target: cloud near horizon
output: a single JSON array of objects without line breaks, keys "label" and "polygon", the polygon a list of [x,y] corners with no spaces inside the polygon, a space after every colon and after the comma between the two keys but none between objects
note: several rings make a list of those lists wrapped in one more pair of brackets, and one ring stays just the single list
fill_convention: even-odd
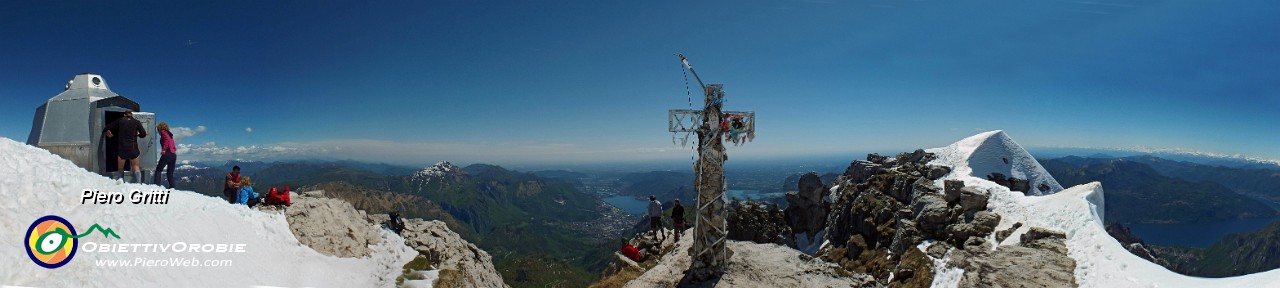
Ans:
[{"label": "cloud near horizon", "polygon": [[445,160],[462,163],[523,164],[534,163],[577,163],[599,161],[640,161],[666,158],[683,159],[691,153],[689,148],[671,147],[588,147],[577,144],[554,143],[550,144],[430,142],[402,142],[367,139],[335,139],[300,143],[296,142],[232,147],[219,145],[215,142],[207,142],[200,144],[178,144],[178,154],[180,158],[192,160],[253,160],[260,161],[298,159],[323,159],[350,160],[417,165]]}]

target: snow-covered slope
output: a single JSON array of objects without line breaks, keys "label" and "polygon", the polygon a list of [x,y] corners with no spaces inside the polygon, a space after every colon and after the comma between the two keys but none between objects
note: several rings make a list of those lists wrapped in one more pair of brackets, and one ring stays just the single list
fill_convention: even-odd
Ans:
[{"label": "snow-covered slope", "polygon": [[[1027,195],[1042,195],[1055,193],[1064,189],[1029,153],[1000,130],[996,130],[978,134],[964,139],[942,148],[927,149],[926,152],[935,153],[938,158],[930,163],[954,167],[951,175],[960,175],[978,177],[985,177],[994,173],[998,173],[1011,177],[1029,180],[1031,188],[1027,191]],[[1050,188],[1046,192],[1036,188],[1043,184]]]},{"label": "snow-covered slope", "polygon": [[[1237,277],[1213,279],[1181,275],[1131,254],[1116,240],[1106,233],[1103,226],[1104,208],[1102,183],[1089,183],[1044,196],[1027,196],[974,175],[986,175],[979,173],[953,173],[939,180],[940,187],[943,180],[963,180],[966,186],[973,186],[992,192],[989,207],[1003,217],[997,231],[1006,229],[1017,221],[1025,224],[1000,245],[1012,245],[1017,243],[1020,235],[1031,227],[1042,227],[1066,232],[1069,256],[1076,261],[1075,278],[1082,287],[1276,287],[1280,281],[1280,269]],[[973,136],[946,147],[926,150],[940,156],[930,164],[948,165],[957,171],[984,171],[995,165],[991,162],[1003,164],[1000,158],[1012,155],[1011,163],[1020,163],[1023,175],[1032,175],[1031,179],[1043,179],[1057,185],[1038,163],[1000,130]],[[967,167],[975,163],[979,168]],[[990,157],[995,159],[984,159],[980,157]],[[940,269],[936,274],[942,276]],[[1001,152],[998,148],[1008,149]]]},{"label": "snow-covered slope", "polygon": [[[157,186],[120,183],[86,171],[49,152],[5,138],[0,138],[0,217],[0,280],[0,285],[55,287],[235,287],[255,286],[378,287],[393,286],[402,269],[417,253],[403,244],[405,239],[378,228],[382,241],[368,247],[373,251],[369,257],[343,258],[323,255],[299,243],[282,214],[251,210],[242,205],[231,205],[220,199],[185,191],[173,191],[167,204],[130,204],[128,190],[148,191],[162,189]],[[111,229],[121,238],[108,238],[96,232],[81,239],[74,257],[64,266],[54,269],[43,268],[29,259],[24,247],[28,238],[25,233],[32,222],[45,215],[57,215],[69,221],[80,234],[94,224]],[[190,252],[147,252],[140,246],[137,251],[90,253],[85,244],[89,242],[104,244],[244,244],[244,253]],[[102,259],[130,262],[165,259],[195,259],[197,264],[226,264],[221,267],[114,267],[98,264]],[[119,192],[124,191],[124,204],[80,204],[84,189]],[[205,262],[209,260],[230,260],[230,262]]]}]

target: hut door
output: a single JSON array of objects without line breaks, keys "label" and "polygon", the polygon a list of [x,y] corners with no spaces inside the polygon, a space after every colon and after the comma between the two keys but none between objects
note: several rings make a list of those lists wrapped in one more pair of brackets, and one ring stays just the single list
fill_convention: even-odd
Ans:
[{"label": "hut door", "polygon": [[[100,143],[103,148],[101,155],[102,155],[102,168],[104,174],[118,171],[117,170],[118,147],[118,139],[114,138],[106,138],[104,132]],[[124,112],[110,111],[104,111],[104,127],[114,121],[123,117]],[[119,136],[120,134],[118,130],[111,131],[114,135]],[[129,167],[130,163],[126,163],[126,167]]]}]

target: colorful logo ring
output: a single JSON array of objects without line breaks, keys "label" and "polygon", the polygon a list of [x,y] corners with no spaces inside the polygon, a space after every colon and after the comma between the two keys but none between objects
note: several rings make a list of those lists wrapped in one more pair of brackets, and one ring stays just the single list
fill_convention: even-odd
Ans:
[{"label": "colorful logo ring", "polygon": [[51,269],[61,267],[70,261],[75,255],[78,245],[78,239],[73,236],[77,233],[70,222],[63,218],[53,215],[46,215],[33,222],[25,234],[27,238],[26,251],[31,260],[40,266]]}]

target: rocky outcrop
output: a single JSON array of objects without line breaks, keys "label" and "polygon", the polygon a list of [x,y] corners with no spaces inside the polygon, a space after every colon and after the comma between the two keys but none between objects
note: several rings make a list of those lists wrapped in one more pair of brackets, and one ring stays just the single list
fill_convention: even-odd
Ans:
[{"label": "rocky outcrop", "polygon": [[776,204],[768,203],[759,203],[752,201],[737,201],[729,203],[728,238],[732,240],[747,241],[758,243],[769,243],[796,247],[796,241],[792,238],[793,230],[786,223],[783,211],[778,208]]},{"label": "rocky outcrop", "polygon": [[[291,229],[298,241],[322,254],[340,257],[365,257],[371,254],[370,246],[392,238],[384,238],[378,230],[390,218],[385,214],[368,215],[362,210],[357,210],[348,202],[334,198],[323,198],[327,194],[317,190],[292,195],[293,205],[288,207],[268,206],[257,206],[259,210],[283,213]],[[405,277],[412,278],[421,274],[419,270],[435,270],[439,278],[435,281],[437,287],[506,287],[494,266],[491,258],[488,254],[449,229],[445,223],[440,221],[426,221],[415,218],[405,220],[405,229],[401,234],[405,245],[419,252],[418,259],[406,265]]]},{"label": "rocky outcrop", "polygon": [[1155,250],[1145,243],[1143,239],[1135,235],[1125,226],[1117,222],[1113,222],[1105,226],[1105,231],[1123,245],[1129,252],[1142,258],[1170,269],[1174,271],[1179,271],[1179,267],[1176,267],[1169,262],[1159,256]]},{"label": "rocky outcrop", "polygon": [[[405,239],[405,244],[416,250],[434,269],[440,269],[441,279],[437,281],[437,285],[443,287],[507,287],[502,278],[494,266],[490,255],[473,244],[462,239],[460,235],[449,230],[445,223],[438,221],[427,221],[415,218],[405,220],[405,229],[401,234]],[[384,221],[388,218],[384,214],[370,216],[371,221]],[[447,283],[459,286],[441,285]],[[452,275],[447,279],[442,275]]]},{"label": "rocky outcrop", "polygon": [[935,181],[950,173],[951,168],[927,164],[935,156],[920,149],[910,153],[900,153],[893,159],[874,154],[868,155],[867,160],[854,161],[837,182],[838,186],[827,224],[826,236],[830,244],[814,255],[835,263],[850,271],[874,275],[878,279],[890,279],[889,274],[893,274],[893,285],[913,285],[931,282],[933,265],[922,253],[911,252],[915,246],[927,239],[936,239],[954,247],[990,245],[984,239],[993,232],[1001,217],[987,210],[990,192],[965,186],[962,181],[944,181],[945,189],[936,186]]},{"label": "rocky outcrop", "polygon": [[798,190],[785,194],[788,205],[785,211],[786,221],[792,231],[805,234],[809,243],[813,241],[818,232],[826,228],[826,222],[829,210],[829,206],[825,202],[829,193],[829,189],[815,172],[810,172],[800,177],[797,186]]},{"label": "rocky outcrop", "polygon": [[841,176],[841,179],[856,183],[865,182],[873,175],[879,174],[885,170],[884,166],[891,161],[889,158],[874,153],[868,155],[866,160],[854,160]]},{"label": "rocky outcrop", "polygon": [[1065,233],[1034,227],[1020,237],[1019,244],[1001,246],[993,252],[986,247],[975,249],[956,250],[948,266],[962,268],[964,272],[958,287],[1076,287],[1074,274],[1075,261],[1066,254]]},{"label": "rocky outcrop", "polygon": [[[303,197],[292,195],[293,205],[283,210],[292,231],[296,237],[301,243],[310,247],[323,254],[340,257],[355,257],[368,256],[370,252],[369,245],[382,241],[374,224],[369,224],[363,211],[357,210],[350,204],[340,199],[312,197]],[[260,206],[264,210],[278,210],[278,207]],[[309,194],[305,193],[301,195],[316,195],[315,193]]]},{"label": "rocky outcrop", "polygon": [[[1008,188],[1012,191],[1022,192],[1025,193],[1030,191],[1030,181],[1025,179],[1021,179],[1014,177],[1007,177],[1001,173],[993,173],[985,177],[990,181],[991,181]],[[1037,186],[1041,193],[1048,192],[1049,188],[1047,184],[1042,183]]]}]

